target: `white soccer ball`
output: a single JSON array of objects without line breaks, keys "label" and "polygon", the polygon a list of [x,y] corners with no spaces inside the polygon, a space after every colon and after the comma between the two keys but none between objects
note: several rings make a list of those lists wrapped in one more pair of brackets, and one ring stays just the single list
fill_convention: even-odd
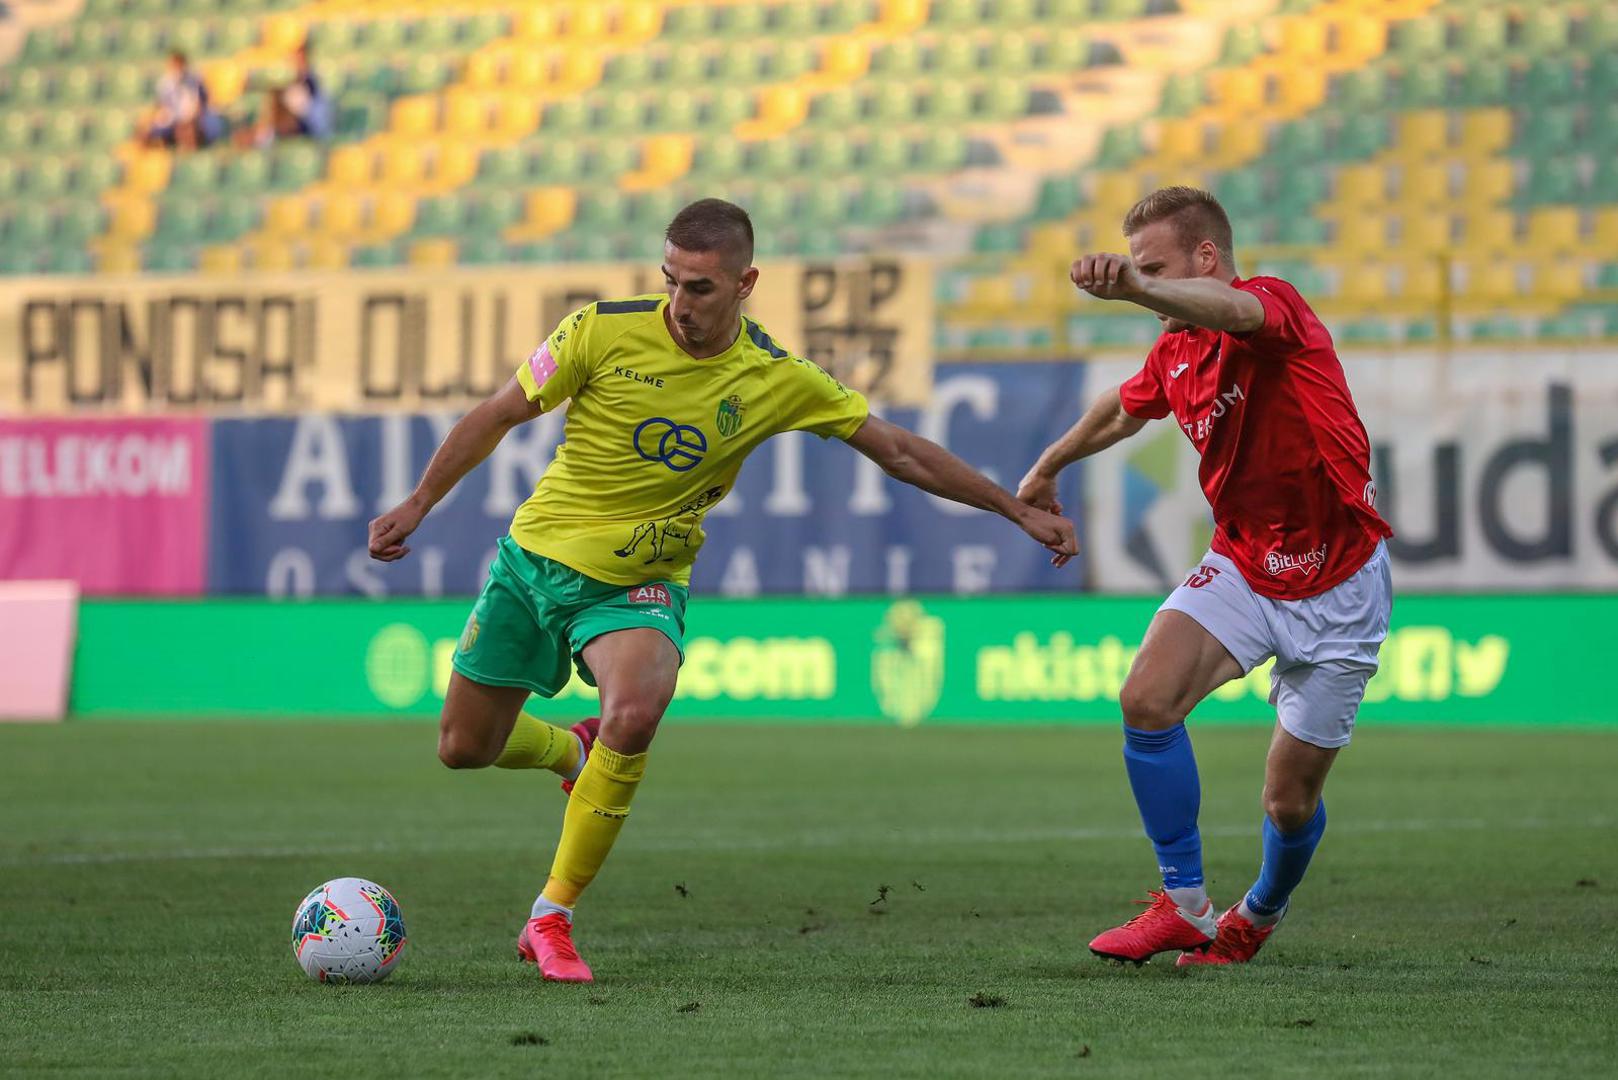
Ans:
[{"label": "white soccer ball", "polygon": [[291,938],[292,950],[305,973],[317,981],[335,983],[369,983],[383,980],[399,965],[407,938],[400,906],[386,889],[364,878],[346,877],[329,881],[310,892],[298,907],[293,920]]}]

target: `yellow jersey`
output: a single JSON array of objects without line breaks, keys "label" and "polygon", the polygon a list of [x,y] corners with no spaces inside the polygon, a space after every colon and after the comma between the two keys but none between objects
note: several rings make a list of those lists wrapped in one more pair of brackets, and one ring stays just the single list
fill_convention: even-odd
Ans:
[{"label": "yellow jersey", "polygon": [[631,585],[662,578],[687,585],[696,554],[704,541],[703,518],[731,489],[746,456],[771,435],[796,429],[844,439],[854,434],[868,417],[868,402],[812,362],[786,353],[757,323],[744,317],[736,341],[724,353],[701,360],[688,355],[672,338],[664,319],[667,296],[651,295],[593,303],[569,315],[515,374],[529,398],[548,413],[570,399],[561,446],[531,495],[516,512],[509,534],[523,548],[608,583]]}]

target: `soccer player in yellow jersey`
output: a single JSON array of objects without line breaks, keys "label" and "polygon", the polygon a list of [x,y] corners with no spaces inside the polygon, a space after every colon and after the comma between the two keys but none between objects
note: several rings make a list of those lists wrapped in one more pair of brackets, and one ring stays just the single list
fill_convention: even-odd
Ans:
[{"label": "soccer player in yellow jersey", "polygon": [[[667,294],[593,303],[566,318],[501,390],[466,414],[448,433],[411,497],[370,524],[369,553],[383,562],[401,558],[423,518],[513,427],[569,402],[562,445],[529,499],[518,510],[461,637],[441,719],[439,757],[450,768],[544,768],[563,775],[571,792],[550,874],[517,943],[547,981],[590,982],[593,976],[572,943],[573,906],[602,865],[630,809],[657,726],[675,691],[691,565],[703,541],[704,516],[729,491],[746,456],[771,435],[799,429],[842,439],[894,477],[940,496],[1002,514],[1051,551],[1058,567],[1078,550],[1072,522],[1021,502],[939,446],[869,414],[866,400],[813,364],[786,352],[740,310],[757,283],[751,223],[742,208],[709,198],[682,209],[666,230],[663,268]],[[553,727],[522,710],[530,692],[551,697],[568,682],[571,665],[601,692],[599,726]]]}]

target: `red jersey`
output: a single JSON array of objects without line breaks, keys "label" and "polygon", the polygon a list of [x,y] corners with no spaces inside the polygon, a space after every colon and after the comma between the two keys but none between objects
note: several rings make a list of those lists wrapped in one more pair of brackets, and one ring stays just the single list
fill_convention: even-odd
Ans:
[{"label": "red jersey", "polygon": [[1201,457],[1199,480],[1215,516],[1212,549],[1232,560],[1257,594],[1290,601],[1319,594],[1354,574],[1392,530],[1374,509],[1375,488],[1369,473],[1369,444],[1328,331],[1291,284],[1271,276],[1231,282],[1263,302],[1264,325],[1244,335],[1197,329],[1160,336],[1139,372],[1120,388],[1123,409],[1135,418],[1154,419],[1173,413]]}]

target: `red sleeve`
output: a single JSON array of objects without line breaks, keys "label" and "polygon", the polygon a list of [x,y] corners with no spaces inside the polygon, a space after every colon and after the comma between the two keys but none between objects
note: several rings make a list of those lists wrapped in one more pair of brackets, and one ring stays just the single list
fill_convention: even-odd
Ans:
[{"label": "red sleeve", "polygon": [[1125,412],[1138,419],[1158,419],[1167,416],[1172,408],[1164,393],[1153,363],[1156,353],[1156,349],[1149,354],[1141,370],[1120,385],[1119,391],[1121,403]]},{"label": "red sleeve", "polygon": [[1312,310],[1292,286],[1281,279],[1270,277],[1261,277],[1238,282],[1234,287],[1257,297],[1263,306],[1265,314],[1263,326],[1242,335],[1234,335],[1259,348],[1269,347],[1289,352],[1302,348],[1309,337],[1308,324],[1315,320]]}]

